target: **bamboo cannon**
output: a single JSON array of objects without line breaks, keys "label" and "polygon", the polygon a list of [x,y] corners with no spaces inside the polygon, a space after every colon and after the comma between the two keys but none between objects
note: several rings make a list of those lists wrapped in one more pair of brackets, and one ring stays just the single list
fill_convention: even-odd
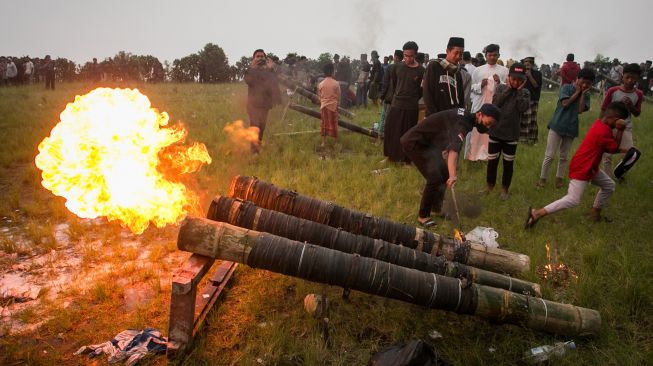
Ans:
[{"label": "bamboo cannon", "polygon": [[[338,121],[338,125],[342,127],[351,131],[363,134],[371,137],[378,138],[383,138],[383,136],[379,134],[375,131],[361,127],[352,123],[339,118]],[[294,110],[316,118],[321,119],[321,113],[312,109],[298,104],[290,103],[288,106],[289,108]]]},{"label": "bamboo cannon", "polygon": [[355,234],[362,235],[400,245],[436,256],[443,256],[448,260],[499,273],[520,274],[530,270],[530,258],[526,255],[497,248],[490,248],[482,244],[470,241],[461,242],[451,237],[444,237],[429,231],[352,210],[290,191],[279,188],[270,183],[261,181],[254,177],[233,176],[229,196],[252,202],[259,207],[280,212],[307,220],[317,222]]},{"label": "bamboo cannon", "polygon": [[[283,74],[278,74],[278,79],[282,84],[291,89],[310,100],[315,104],[320,105],[321,103],[319,96],[304,87],[296,81]],[[351,118],[355,117],[354,113],[348,110],[338,107],[338,112]]]},{"label": "bamboo cannon", "polygon": [[253,268],[263,269],[316,282],[349,288],[370,294],[382,296],[432,308],[479,316],[496,321],[521,325],[537,330],[568,336],[592,336],[599,331],[601,323],[600,314],[594,310],[550,301],[491,287],[473,284],[463,285],[461,280],[407,268],[376,260],[275,236],[271,234],[258,232],[207,219],[188,216],[181,224],[177,243],[178,249],[213,258],[243,263]]},{"label": "bamboo cannon", "polygon": [[244,228],[272,234],[301,242],[305,242],[351,254],[355,254],[391,263],[404,267],[455,278],[463,278],[472,282],[493,287],[506,289],[513,292],[541,297],[541,290],[538,284],[533,283],[458,263],[449,261],[443,256],[438,257],[395,244],[361,235],[357,235],[321,224],[255,206],[253,203],[227,197],[219,196],[213,199],[206,218],[219,221]]}]

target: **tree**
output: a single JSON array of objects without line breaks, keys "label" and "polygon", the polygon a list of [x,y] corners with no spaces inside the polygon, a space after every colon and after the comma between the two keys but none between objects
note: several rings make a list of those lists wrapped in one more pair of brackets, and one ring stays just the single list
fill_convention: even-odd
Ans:
[{"label": "tree", "polygon": [[230,78],[230,68],[228,64],[228,60],[222,48],[211,43],[205,45],[204,49],[199,52],[198,67],[198,71],[200,82],[227,82]]},{"label": "tree", "polygon": [[171,72],[171,79],[176,82],[195,82],[199,74],[199,64],[200,56],[197,54],[192,54],[182,58],[174,60]]},{"label": "tree", "polygon": [[55,67],[55,75],[56,79],[63,81],[74,81],[77,77],[77,67],[75,63],[65,58],[58,58],[54,61]]},{"label": "tree", "polygon": [[250,58],[246,56],[242,56],[240,60],[236,62],[232,69],[232,75],[234,80],[242,80],[244,76],[245,71],[249,68],[250,64]]}]

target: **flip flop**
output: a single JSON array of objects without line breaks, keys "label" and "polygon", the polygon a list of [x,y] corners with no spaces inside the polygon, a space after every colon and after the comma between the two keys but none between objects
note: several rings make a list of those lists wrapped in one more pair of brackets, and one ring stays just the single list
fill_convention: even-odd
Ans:
[{"label": "flip flop", "polygon": [[426,228],[430,228],[436,225],[436,224],[437,223],[430,218],[429,219],[423,222],[422,222],[418,220],[419,224],[423,227]]},{"label": "flip flop", "polygon": [[532,213],[532,206],[529,206],[528,209],[528,216],[526,221],[524,225],[524,229],[529,229],[534,227],[538,220],[538,219],[535,218]]}]

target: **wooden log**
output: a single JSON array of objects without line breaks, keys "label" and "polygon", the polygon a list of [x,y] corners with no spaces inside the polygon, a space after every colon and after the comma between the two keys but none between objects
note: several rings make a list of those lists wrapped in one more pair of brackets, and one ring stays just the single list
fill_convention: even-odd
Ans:
[{"label": "wooden log", "polygon": [[362,235],[358,235],[337,229],[326,225],[258,207],[251,202],[241,200],[228,197],[218,196],[213,199],[208,211],[207,218],[215,221],[219,221],[244,228],[272,234],[301,242],[305,242],[351,254],[355,254],[380,260],[405,267],[456,278],[463,278],[479,284],[500,288],[519,293],[541,297],[541,287],[537,284],[448,260],[445,256],[436,256],[406,247]]},{"label": "wooden log", "polygon": [[264,269],[316,282],[339,286],[437,309],[441,309],[463,314],[477,315],[496,321],[521,325],[534,329],[569,336],[588,336],[596,334],[600,328],[600,315],[597,311],[519,294],[505,290],[473,284],[464,285],[460,280],[407,268],[376,260],[295,241],[265,233],[258,232],[207,219],[188,216],[181,224],[177,244],[179,249],[214,258],[244,263],[254,268]]},{"label": "wooden log", "polygon": [[[342,127],[351,131],[363,134],[371,137],[378,138],[383,138],[383,136],[378,134],[376,131],[369,129],[364,128],[339,118],[338,121],[338,125]],[[305,114],[318,119],[321,119],[321,115],[319,111],[316,111],[312,109],[301,105],[290,103],[288,106],[289,108]]]},{"label": "wooden log", "polygon": [[[285,75],[279,73],[278,79],[282,84],[291,89],[295,92],[303,96],[312,101],[315,105],[320,105],[321,103],[319,96],[307,89],[302,86],[301,84]],[[354,118],[355,114],[348,110],[338,107],[338,111],[340,114],[348,116],[350,118]]]},{"label": "wooden log", "polygon": [[270,183],[264,182],[254,177],[234,176],[231,183],[229,196],[253,202],[259,207],[280,212],[307,220],[316,222],[357,234],[401,245],[437,256],[443,255],[449,260],[498,273],[519,274],[527,272],[530,267],[530,258],[526,255],[497,248],[490,248],[482,244],[469,241],[461,242],[451,237],[441,236],[429,231],[352,210],[330,203],[279,188]]}]

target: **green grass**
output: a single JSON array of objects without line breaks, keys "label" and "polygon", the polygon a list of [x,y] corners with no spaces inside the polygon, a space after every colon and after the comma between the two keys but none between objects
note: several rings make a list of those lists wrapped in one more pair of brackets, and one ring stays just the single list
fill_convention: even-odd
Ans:
[{"label": "green grass", "polygon": [[[482,215],[475,219],[463,218],[462,227],[467,231],[478,225],[496,228],[502,248],[530,255],[533,267],[524,279],[539,282],[534,268],[546,262],[545,244],[557,243],[560,258],[580,275],[564,289],[542,282],[545,298],[595,309],[601,312],[603,327],[596,338],[576,340],[579,349],[559,361],[563,365],[641,365],[653,358],[653,291],[649,279],[653,272],[651,239],[653,170],[652,104],[644,104],[643,113],[635,122],[635,142],[644,155],[629,174],[627,184],[619,185],[604,213],[616,221],[596,224],[586,218],[597,188],[588,188],[580,206],[545,218],[531,231],[522,230],[528,204],[540,207],[566,194],[564,189],[536,189],[547,134],[546,123],[553,112],[557,94],[543,93],[539,111],[540,143],[534,146],[519,145],[510,201],[500,201],[497,193],[481,198]],[[444,336],[433,344],[442,356],[457,365],[519,364],[522,352],[534,346],[568,339],[511,325],[494,324],[478,318],[428,309],[353,291],[348,302],[342,299],[340,289],[240,266],[219,306],[211,313],[185,365],[259,365],[258,358],[266,365],[365,365],[372,353],[388,345],[417,338],[428,339],[427,333],[435,328]],[[289,110],[282,122],[282,107],[271,112],[261,155],[254,157],[231,146],[221,130],[226,123],[246,118],[244,106],[246,90],[242,85],[161,84],[137,86],[150,98],[153,106],[170,114],[171,122],[183,121],[189,131],[189,140],[205,143],[214,162],[200,171],[194,187],[201,195],[205,211],[213,195],[226,194],[232,175],[254,175],[275,185],[401,222],[415,223],[423,181],[416,169],[390,165],[390,170],[377,175],[369,172],[382,167],[382,146],[370,138],[343,131],[337,146],[320,159],[318,134],[278,135],[274,134],[318,129],[320,121]],[[69,218],[62,201],[38,186],[38,172],[33,163],[39,141],[49,134],[64,106],[78,94],[90,91],[88,84],[61,84],[55,92],[47,92],[39,86],[0,89],[0,168],[1,172],[0,215],[22,219],[26,222],[43,218],[72,221],[73,238],[87,236],[89,230]],[[150,306],[135,313],[124,313],[120,299],[121,289],[113,283],[116,272],[88,292],[68,291],[74,300],[67,309],[50,308],[51,318],[37,334],[0,338],[0,364],[87,364],[87,359],[70,355],[81,345],[103,342],[128,327],[154,326],[167,332],[168,288],[162,288]],[[319,322],[303,312],[304,295],[326,291],[330,301],[329,343],[325,343]],[[85,252],[85,262],[114,261],[125,264],[119,275],[137,280],[155,281],[153,272],[142,273],[134,264],[136,253],[129,248],[116,258],[107,258],[89,248]],[[461,163],[457,194],[475,193],[485,186],[485,164]],[[600,97],[593,95],[592,110],[581,117],[581,137],[598,115]],[[356,123],[369,127],[379,116],[377,108],[357,111]],[[120,236],[108,229],[107,245],[120,248]],[[159,259],[172,249],[168,242],[158,251],[152,252],[150,259]],[[452,227],[447,221],[435,230],[449,235]],[[164,358],[154,358],[144,364],[165,364]],[[149,228],[144,237],[154,236],[159,230]],[[33,229],[33,236],[48,236]],[[581,140],[575,139],[573,152]]]}]

